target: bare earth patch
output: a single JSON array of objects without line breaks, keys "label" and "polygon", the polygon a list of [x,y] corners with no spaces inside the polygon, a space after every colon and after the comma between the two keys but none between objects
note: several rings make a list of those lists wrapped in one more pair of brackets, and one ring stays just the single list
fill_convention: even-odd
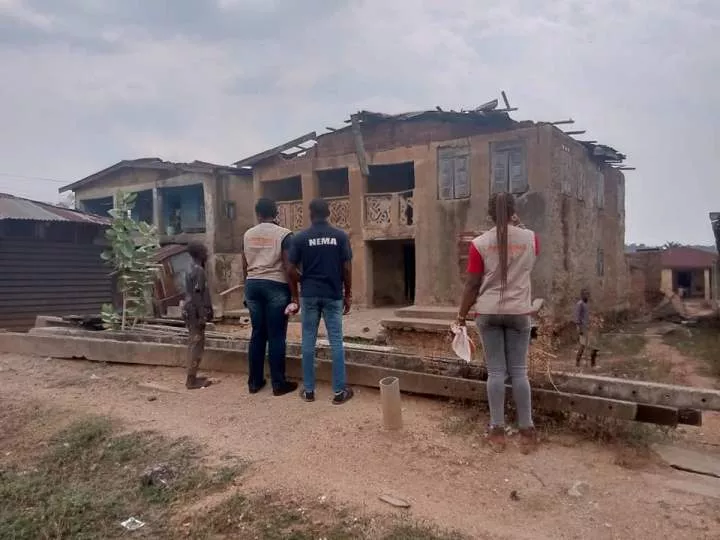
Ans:
[{"label": "bare earth patch", "polygon": [[[359,388],[355,399],[341,407],[331,406],[329,388],[319,387],[317,403],[304,404],[295,396],[273,397],[268,390],[253,396],[247,394],[243,377],[215,374],[223,383],[202,391],[184,392],[182,370],[97,364],[5,355],[0,357],[0,410],[16,412],[0,415],[2,432],[16,433],[0,443],[3,470],[12,462],[27,463],[44,455],[21,435],[23,425],[31,425],[32,440],[51,441],[54,421],[58,427],[89,415],[110,416],[122,435],[150,431],[165,441],[183,440],[202,449],[194,463],[204,471],[219,471],[228,457],[244,466],[226,490],[204,490],[190,501],[178,500],[158,510],[173,527],[194,531],[186,536],[200,538],[205,530],[230,538],[445,538],[453,531],[468,538],[601,538],[717,538],[720,534],[720,500],[672,488],[676,472],[655,462],[624,463],[616,445],[587,434],[545,424],[543,444],[538,452],[525,457],[512,447],[504,454],[494,454],[486,445],[481,431],[486,420],[484,410],[403,396],[405,427],[399,434],[381,431],[378,392]],[[398,510],[378,500],[385,493],[410,502],[410,510]],[[276,536],[282,524],[297,528],[297,536]],[[19,423],[14,419],[29,407],[31,419]],[[417,529],[417,523],[427,523],[431,529]],[[247,525],[247,537],[235,533]],[[40,417],[39,428],[29,420]],[[139,386],[153,382],[155,389]]]}]

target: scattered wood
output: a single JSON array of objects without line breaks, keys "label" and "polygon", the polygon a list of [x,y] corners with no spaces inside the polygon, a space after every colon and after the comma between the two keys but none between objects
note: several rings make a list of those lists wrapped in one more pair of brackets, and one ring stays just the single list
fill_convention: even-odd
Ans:
[{"label": "scattered wood", "polygon": [[411,507],[410,503],[401,498],[395,497],[391,495],[384,494],[379,497],[379,500],[386,503],[398,508],[402,508],[406,509]]},{"label": "scattered wood", "polygon": [[586,133],[586,130],[574,130],[576,131],[571,131],[563,132],[567,135],[577,135]]},{"label": "scattered wood", "polygon": [[574,124],[575,122],[574,120],[570,118],[570,119],[563,120],[551,122],[552,125],[559,125],[570,124]]},{"label": "scattered wood", "polygon": [[506,109],[511,109],[511,107],[505,91],[501,91],[501,96],[505,105]]}]

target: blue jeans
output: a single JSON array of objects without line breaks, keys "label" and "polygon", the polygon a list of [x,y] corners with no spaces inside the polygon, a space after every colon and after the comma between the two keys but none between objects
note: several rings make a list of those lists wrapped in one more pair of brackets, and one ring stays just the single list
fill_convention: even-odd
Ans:
[{"label": "blue jeans", "polygon": [[304,389],[308,392],[314,392],[316,383],[315,374],[315,353],[318,329],[321,316],[324,321],[331,350],[332,366],[332,381],[333,391],[337,393],[345,389],[346,385],[345,357],[343,343],[343,315],[344,305],[342,300],[316,297],[301,298],[302,326],[302,362]]},{"label": "blue jeans", "polygon": [[516,406],[519,428],[529,428],[533,426],[530,388],[527,370],[527,359],[531,329],[531,318],[526,315],[479,315],[476,321],[482,342],[488,374],[487,385],[487,394],[491,420],[491,426],[498,427],[505,425],[504,407],[505,403],[505,381],[508,374],[512,380],[512,393]]},{"label": "blue jeans", "polygon": [[287,284],[270,280],[256,279],[248,279],[245,284],[245,300],[250,313],[252,332],[249,347],[249,372],[248,385],[251,390],[259,389],[264,383],[264,368],[266,347],[268,351],[268,360],[270,368],[271,382],[274,389],[279,389],[285,384],[286,342],[288,319],[284,312],[291,299],[289,288]]}]

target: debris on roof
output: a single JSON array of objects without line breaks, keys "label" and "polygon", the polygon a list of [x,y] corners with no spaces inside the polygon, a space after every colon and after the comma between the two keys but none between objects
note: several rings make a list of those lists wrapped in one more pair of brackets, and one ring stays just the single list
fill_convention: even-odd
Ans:
[{"label": "debris on roof", "polygon": [[[235,166],[249,168],[278,155],[285,158],[293,158],[306,154],[312,147],[306,143],[315,144],[317,140],[351,129],[353,122],[357,125],[371,125],[386,122],[408,122],[428,120],[443,122],[472,124],[505,130],[509,128],[522,128],[542,124],[550,124],[554,125],[575,123],[572,119],[550,122],[519,121],[512,119],[508,113],[519,110],[510,106],[506,93],[502,92],[504,108],[498,108],[499,100],[495,99],[468,110],[444,110],[437,105],[434,109],[391,114],[362,110],[345,120],[345,126],[340,128],[328,128],[328,132],[318,135],[313,132],[273,148],[235,162]],[[626,156],[610,146],[599,144],[595,141],[577,141],[585,147],[591,158],[598,162],[606,164],[620,170],[635,170],[624,165]],[[564,133],[568,136],[584,134],[584,129]]]},{"label": "debris on roof", "polygon": [[58,206],[50,204],[18,197],[8,194],[0,193],[0,221],[5,220],[22,220],[46,222],[70,222],[87,223],[101,225],[110,225],[110,220],[106,218],[86,213],[81,211]]},{"label": "debris on roof", "polygon": [[139,169],[162,170],[174,172],[178,174],[189,173],[203,173],[224,172],[234,174],[249,174],[248,171],[231,166],[221,165],[196,160],[189,163],[182,163],[165,161],[156,157],[150,157],[131,160],[124,160],[73,183],[64,186],[59,189],[60,194],[67,191],[72,191],[100,180],[108,175],[123,169],[130,169],[134,168]]}]

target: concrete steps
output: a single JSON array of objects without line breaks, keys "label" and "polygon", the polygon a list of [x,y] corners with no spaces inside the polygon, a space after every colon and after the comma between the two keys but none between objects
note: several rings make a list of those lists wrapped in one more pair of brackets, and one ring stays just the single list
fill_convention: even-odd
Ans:
[{"label": "concrete steps", "polygon": [[[450,319],[397,317],[382,319],[381,323],[384,328],[388,330],[425,332],[430,333],[440,333],[445,334],[449,331],[451,322],[456,318],[454,316]],[[474,323],[470,321],[468,324],[468,328],[474,328]]]},{"label": "concrete steps", "polygon": [[[450,306],[410,306],[395,310],[395,317],[407,319],[428,320],[438,320],[445,321],[449,323],[456,319],[458,311],[458,307]],[[474,314],[469,312],[468,319],[471,320],[474,318]]]}]

